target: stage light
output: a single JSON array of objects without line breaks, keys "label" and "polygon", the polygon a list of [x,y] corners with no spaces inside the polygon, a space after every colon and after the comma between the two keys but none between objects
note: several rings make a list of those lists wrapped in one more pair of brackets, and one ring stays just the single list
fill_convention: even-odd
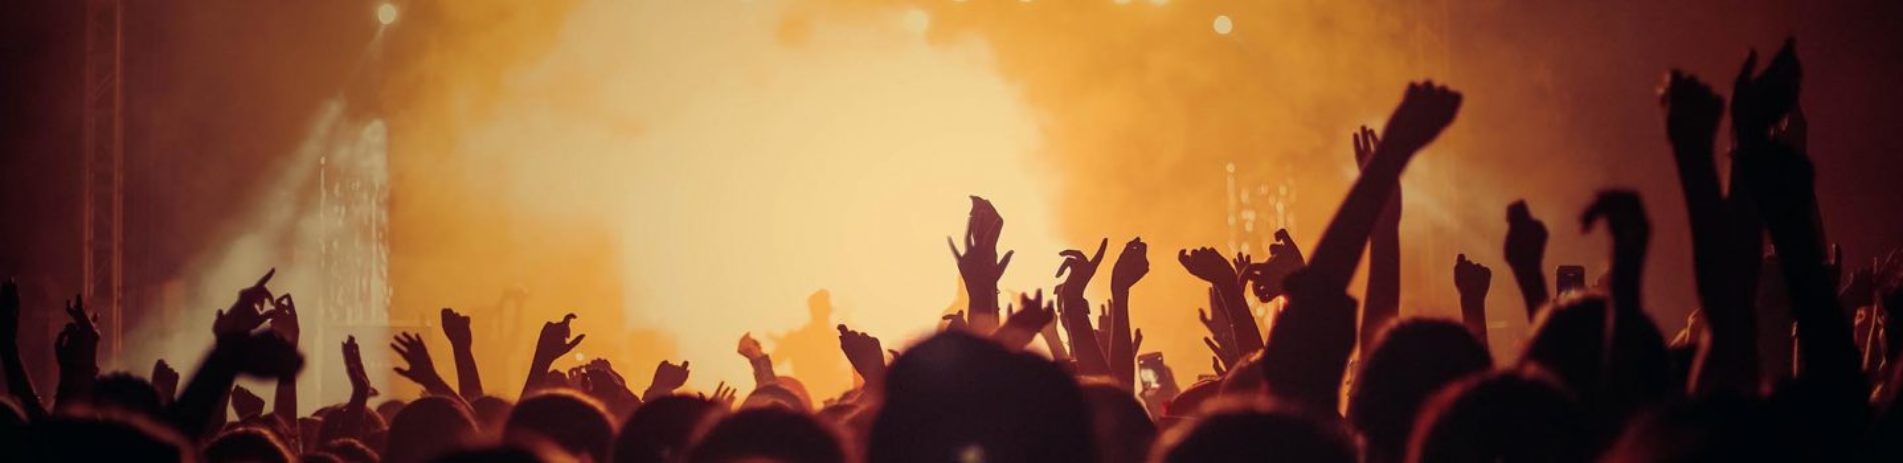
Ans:
[{"label": "stage light", "polygon": [[1228,35],[1233,29],[1233,22],[1227,15],[1220,15],[1215,18],[1212,26],[1215,32],[1220,35]]},{"label": "stage light", "polygon": [[396,7],[393,4],[385,3],[378,6],[376,13],[376,17],[380,24],[386,26],[392,24],[397,18],[398,12]]}]

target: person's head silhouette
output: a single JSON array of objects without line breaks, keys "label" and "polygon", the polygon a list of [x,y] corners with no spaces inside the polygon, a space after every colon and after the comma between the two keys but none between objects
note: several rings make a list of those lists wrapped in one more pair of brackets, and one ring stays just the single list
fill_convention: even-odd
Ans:
[{"label": "person's head silhouette", "polygon": [[1348,396],[1347,419],[1363,434],[1368,460],[1375,462],[1394,462],[1405,457],[1407,441],[1423,402],[1444,386],[1462,377],[1489,369],[1492,361],[1485,347],[1463,325],[1451,321],[1419,318],[1401,320],[1391,325],[1379,335],[1371,351],[1364,353]]},{"label": "person's head silhouette", "polygon": [[701,436],[685,460],[691,463],[719,463],[757,461],[772,461],[788,463],[844,463],[847,455],[835,430],[805,413],[778,407],[764,407],[740,411],[721,420]]},{"label": "person's head silhouette", "polygon": [[421,398],[404,406],[391,421],[382,461],[393,463],[420,463],[458,446],[476,435],[476,427],[473,420],[460,402],[445,397],[432,396]]},{"label": "person's head silhouette", "polygon": [[885,401],[877,413],[869,436],[867,460],[874,463],[960,460],[998,462],[1096,462],[1086,404],[1075,381],[1054,364],[1036,355],[1010,352],[988,340],[955,331],[943,331],[903,353],[888,370]]},{"label": "person's head silhouette", "polygon": [[515,406],[504,427],[505,441],[524,442],[545,439],[574,455],[590,457],[595,461],[606,461],[613,438],[613,424],[601,404],[586,396],[567,389],[551,389],[523,400]]}]

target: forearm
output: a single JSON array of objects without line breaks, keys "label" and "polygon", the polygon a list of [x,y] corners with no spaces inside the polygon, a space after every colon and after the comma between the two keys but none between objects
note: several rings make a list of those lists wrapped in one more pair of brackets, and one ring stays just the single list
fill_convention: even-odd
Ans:
[{"label": "forearm", "polygon": [[544,380],[552,361],[537,359],[533,361],[528,373],[521,395],[522,398],[525,398],[542,387],[542,383]]},{"label": "forearm", "polygon": [[1041,330],[1040,335],[1044,340],[1047,348],[1053,360],[1061,362],[1070,358],[1069,353],[1062,342],[1058,334],[1059,326],[1062,320],[1046,324]]},{"label": "forearm", "polygon": [[770,356],[765,354],[749,358],[754,380],[757,387],[765,386],[777,382],[777,377]]},{"label": "forearm", "polygon": [[1096,342],[1095,330],[1091,327],[1086,310],[1081,307],[1087,307],[1088,302],[1080,298],[1065,298],[1060,303],[1060,317],[1069,336],[1069,345],[1071,352],[1077,363],[1077,373],[1081,375],[1106,375],[1110,373],[1101,348]]},{"label": "forearm", "polygon": [[1000,312],[997,296],[998,291],[995,283],[987,286],[968,287],[968,313],[967,321],[973,331],[982,335],[987,335],[993,332],[999,326]]},{"label": "forearm", "polygon": [[223,424],[223,416],[227,398],[238,373],[219,358],[221,354],[215,350],[192,377],[173,405],[171,411],[174,426],[190,441],[196,442],[201,441]]},{"label": "forearm", "polygon": [[1854,378],[1858,374],[1856,352],[1848,324],[1839,307],[1835,289],[1824,267],[1824,252],[1815,244],[1814,235],[1796,230],[1799,226],[1771,227],[1772,238],[1792,301],[1793,318],[1797,323],[1799,353],[1802,366],[1800,373],[1803,377]]},{"label": "forearm", "polygon": [[1378,150],[1351,188],[1324,232],[1309,261],[1306,272],[1314,289],[1331,292],[1343,292],[1359,263],[1362,251],[1385,204],[1398,187],[1398,179],[1406,153],[1386,153]]},{"label": "forearm", "polygon": [[[1360,330],[1361,345],[1370,347],[1380,329],[1399,316],[1400,270],[1401,261],[1397,213],[1384,212],[1382,221],[1376,227],[1369,244],[1370,264]],[[1397,193],[1386,206],[1390,209],[1399,208],[1399,198]]]},{"label": "forearm", "polygon": [[4,362],[8,390],[20,404],[26,413],[29,420],[36,420],[44,418],[47,414],[45,406],[38,395],[24,367],[23,362],[16,343],[10,343],[1,348],[5,350],[0,352],[0,362]]},{"label": "forearm", "polygon": [[1516,284],[1520,289],[1528,321],[1535,320],[1539,311],[1550,298],[1549,292],[1542,268],[1542,263],[1537,261],[1529,263],[1517,263],[1509,262]]},{"label": "forearm", "polygon": [[1715,170],[1711,164],[1712,148],[1706,144],[1675,147],[1681,188],[1687,209],[1691,234],[1695,281],[1701,304],[1707,311],[1722,310],[1727,312],[1714,314],[1715,318],[1731,317],[1748,296],[1739,292],[1737,284],[1744,278],[1734,272],[1739,269],[1733,263],[1741,259],[1757,259],[1756,255],[1740,255],[1741,248],[1733,244],[1732,228]]},{"label": "forearm", "polygon": [[1715,394],[1752,393],[1757,386],[1758,366],[1755,342],[1756,333],[1754,309],[1751,303],[1756,278],[1755,265],[1744,265],[1758,260],[1758,255],[1735,242],[1742,236],[1735,232],[1737,220],[1731,214],[1732,205],[1723,195],[1715,168],[1712,164],[1713,148],[1709,143],[1675,145],[1678,174],[1687,209],[1692,241],[1695,282],[1708,329],[1701,343],[1690,392],[1703,395]]},{"label": "forearm", "polygon": [[85,401],[91,390],[98,373],[97,367],[89,365],[74,367],[61,364],[55,399],[55,410],[59,410]]},{"label": "forearm", "polygon": [[[1460,302],[1463,323],[1467,328],[1473,334],[1483,347],[1489,344],[1487,329],[1485,303],[1485,293],[1475,296],[1462,295]],[[1371,345],[1363,344],[1364,348]]]},{"label": "forearm", "polygon": [[455,361],[458,378],[458,389],[461,396],[466,400],[474,400],[482,396],[484,392],[476,361],[475,361],[471,347],[467,345],[451,345]]},{"label": "forearm", "polygon": [[291,431],[295,433],[296,418],[298,414],[297,388],[295,378],[281,378],[277,382],[273,400],[274,413],[280,417]]},{"label": "forearm", "polygon": [[1255,322],[1254,316],[1250,313],[1246,297],[1240,285],[1228,286],[1218,285],[1217,292],[1223,303],[1222,310],[1226,315],[1231,334],[1231,340],[1238,358],[1260,351],[1264,346],[1264,341],[1260,330]]},{"label": "forearm", "polygon": [[1135,358],[1128,304],[1129,292],[1127,288],[1113,288],[1110,303],[1111,318],[1113,326],[1104,328],[1111,330],[1111,339],[1109,357],[1111,374],[1119,384],[1128,389],[1135,388]]}]

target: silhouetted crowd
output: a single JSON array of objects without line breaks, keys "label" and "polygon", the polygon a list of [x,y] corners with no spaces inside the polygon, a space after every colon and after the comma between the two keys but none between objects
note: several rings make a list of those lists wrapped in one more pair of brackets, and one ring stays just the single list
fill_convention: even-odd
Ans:
[{"label": "silhouetted crowd", "polygon": [[[888,350],[876,337],[839,325],[839,347],[861,384],[837,398],[811,398],[797,378],[775,374],[773,361],[749,335],[736,348],[753,367],[753,388],[719,386],[710,394],[677,393],[689,376],[689,363],[660,362],[641,394],[604,358],[562,371],[552,365],[582,342],[570,315],[542,326],[519,402],[486,392],[472,350],[471,317],[443,308],[440,325],[453,350],[456,385],[439,374],[420,334],[399,333],[390,345],[404,365],[395,372],[425,390],[422,398],[369,403],[375,395],[354,337],[340,346],[352,392],[348,400],[299,417],[295,380],[303,364],[295,300],[268,290],[269,272],[215,317],[215,343],[179,391],[180,375],[161,359],[149,377],[98,372],[95,320],[76,299],[63,308],[70,319],[54,343],[59,376],[50,410],[25,373],[17,337],[24,309],[11,281],[0,295],[0,337],[8,393],[0,408],[0,461],[521,462],[1238,462],[1903,461],[1903,429],[1895,403],[1903,368],[1893,364],[1903,344],[1885,335],[1903,301],[1903,253],[1851,269],[1824,239],[1798,100],[1801,66],[1789,41],[1760,71],[1755,52],[1743,65],[1728,102],[1695,77],[1672,71],[1660,97],[1687,209],[1698,306],[1685,330],[1668,339],[1646,314],[1641,283],[1652,232],[1641,198],[1631,191],[1604,191],[1578,217],[1583,228],[1611,234],[1610,268],[1599,282],[1587,285],[1580,269],[1562,266],[1550,291],[1544,259],[1548,229],[1521,201],[1507,206],[1503,255],[1535,329],[1515,362],[1496,365],[1488,342],[1485,305],[1493,271],[1461,254],[1450,276],[1460,296],[1460,320],[1399,317],[1399,178],[1408,162],[1455,120],[1463,95],[1433,82],[1412,84],[1380,132],[1364,127],[1352,135],[1360,176],[1307,256],[1280,230],[1265,261],[1204,248],[1178,252],[1180,266],[1209,285],[1208,311],[1199,312],[1216,375],[1181,386],[1159,354],[1139,354],[1144,334],[1130,325],[1128,293],[1149,271],[1147,246],[1139,237],[1124,245],[1110,271],[1110,297],[1094,317],[1084,293],[1105,260],[1108,238],[1094,252],[1064,251],[1059,285],[1000,304],[998,282],[1013,256],[996,248],[1004,221],[992,203],[974,196],[964,240],[948,243],[970,299],[969,308],[943,319],[940,332],[902,351]],[[233,382],[241,376],[277,380],[272,404]],[[1729,181],[1717,171],[1717,137],[1729,113]],[[1361,301],[1348,294],[1366,248],[1370,267]],[[1267,334],[1250,308],[1250,297],[1273,308]]]}]

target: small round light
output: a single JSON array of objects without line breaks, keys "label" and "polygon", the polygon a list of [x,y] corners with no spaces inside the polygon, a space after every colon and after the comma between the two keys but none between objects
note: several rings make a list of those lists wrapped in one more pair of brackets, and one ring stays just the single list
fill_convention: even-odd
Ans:
[{"label": "small round light", "polygon": [[1231,33],[1233,29],[1233,23],[1230,17],[1223,15],[1219,15],[1214,19],[1213,26],[1214,31],[1220,35],[1227,35]]},{"label": "small round light", "polygon": [[385,3],[378,6],[376,12],[377,19],[381,25],[391,25],[397,18],[398,14],[397,7],[389,3]]}]

